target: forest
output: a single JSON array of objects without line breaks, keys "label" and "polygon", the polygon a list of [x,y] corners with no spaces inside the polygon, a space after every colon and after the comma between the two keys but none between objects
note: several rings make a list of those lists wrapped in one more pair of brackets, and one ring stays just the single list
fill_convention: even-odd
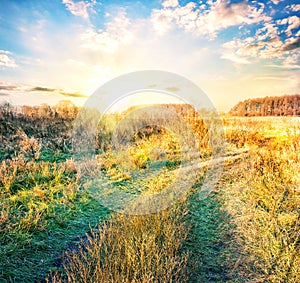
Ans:
[{"label": "forest", "polygon": [[295,94],[293,95],[288,95],[269,97],[250,99],[240,102],[236,105],[230,110],[230,114],[234,116],[294,116],[300,116],[300,94]]}]

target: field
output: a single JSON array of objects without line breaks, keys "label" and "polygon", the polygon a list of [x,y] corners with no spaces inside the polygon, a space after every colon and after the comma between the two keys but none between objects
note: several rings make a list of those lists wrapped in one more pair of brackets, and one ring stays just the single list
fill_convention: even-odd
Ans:
[{"label": "field", "polygon": [[[189,160],[176,135],[160,127],[153,126],[145,116],[144,128],[135,129],[129,134],[121,131],[123,139],[119,140],[117,149],[112,147],[114,130],[123,117],[118,114],[108,114],[99,127],[95,144],[95,162],[82,168],[77,165],[71,143],[74,121],[78,112],[78,108],[61,105],[57,109],[46,107],[32,110],[24,114],[16,112],[8,105],[3,105],[0,114],[0,282],[277,282],[300,282],[300,117],[247,117],[243,118],[223,116],[224,140],[223,161],[210,165],[209,161],[214,155],[207,126],[190,108],[183,113],[181,109],[174,107],[194,132],[200,154],[190,157],[200,165],[192,187],[167,207],[154,213],[136,215],[137,208],[131,205],[124,205],[125,213],[109,210],[91,188],[99,177],[105,185],[134,196],[147,196],[160,193],[178,177],[178,172]],[[207,197],[199,197],[210,170],[216,170],[222,166],[222,173]]]}]

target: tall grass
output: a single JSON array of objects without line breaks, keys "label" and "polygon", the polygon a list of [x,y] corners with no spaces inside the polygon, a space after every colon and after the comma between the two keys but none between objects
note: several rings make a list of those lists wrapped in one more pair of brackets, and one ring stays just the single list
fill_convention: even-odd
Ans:
[{"label": "tall grass", "polygon": [[233,185],[224,188],[227,195],[227,211],[232,217],[236,230],[236,240],[235,244],[241,254],[240,260],[236,265],[241,273],[243,278],[247,278],[252,282],[300,282],[300,194],[299,190],[300,184],[300,157],[299,153],[300,145],[299,135],[295,134],[284,137],[279,137],[266,147],[253,152],[247,162],[241,167],[237,167],[227,175]]},{"label": "tall grass", "polygon": [[0,165],[0,182],[1,212],[2,216],[0,225],[4,227],[7,232],[12,229],[19,229],[28,231],[43,230],[47,220],[47,215],[49,215],[56,205],[68,204],[76,199],[79,187],[78,179],[76,179],[74,166],[71,160],[64,163],[59,164],[41,161],[37,162],[40,153],[41,145],[35,138],[28,138],[24,133],[20,145],[20,152],[18,156],[12,159],[3,160]]},{"label": "tall grass", "polygon": [[188,232],[187,224],[183,220],[186,213],[186,209],[178,205],[165,211],[155,214],[138,216],[130,215],[114,214],[110,220],[89,235],[82,242],[77,249],[66,252],[64,258],[64,265],[65,277],[57,274],[52,277],[52,282],[145,282],[187,282],[187,271],[186,267],[188,255],[181,251],[182,244],[186,237]]},{"label": "tall grass", "polygon": [[[195,205],[196,199],[189,198],[192,217],[185,217],[187,211],[181,207],[173,208],[155,215],[134,216],[114,215],[110,221],[86,238],[77,249],[65,253],[64,269],[65,276],[58,274],[51,278],[55,282],[194,282],[190,276],[197,270],[202,273],[196,277],[215,282],[222,279],[228,282],[299,282],[299,251],[300,222],[299,215],[300,200],[299,187],[299,138],[295,131],[295,135],[265,138],[266,130],[258,121],[246,123],[241,127],[239,120],[230,123],[231,129],[227,133],[227,141],[237,147],[251,146],[249,157],[238,164],[228,164],[224,175],[218,184],[225,189],[215,198],[209,198],[199,205]],[[138,161],[141,153],[149,156],[153,137],[141,140],[137,145],[141,146],[141,151],[136,153]],[[192,251],[193,256],[204,254],[204,258],[192,258],[183,252],[182,246],[193,249],[197,246],[201,251]],[[188,238],[189,225],[195,225],[193,234]],[[216,229],[208,232],[206,225],[209,218],[209,229]],[[184,243],[191,240],[202,244]],[[107,161],[108,169],[112,165]],[[223,268],[231,268],[227,272]],[[209,207],[213,210],[210,214]],[[221,213],[225,210],[226,214]]]},{"label": "tall grass", "polygon": [[[15,117],[11,114],[1,119],[0,170],[0,282],[22,282],[39,281],[47,274],[63,251],[62,271],[53,273],[47,280],[51,282],[196,282],[234,282],[266,282],[300,282],[300,223],[299,128],[293,126],[290,120],[278,120],[284,123],[278,127],[269,120],[228,118],[224,119],[229,155],[238,148],[249,147],[249,156],[245,159],[226,164],[224,174],[217,187],[224,188],[220,193],[215,187],[213,195],[200,202],[197,197],[198,184],[194,185],[193,192],[180,203],[156,214],[138,216],[113,213],[107,222],[102,222],[107,211],[85,191],[84,183],[89,176],[76,171],[73,160],[69,159],[71,152],[69,148],[73,118],[52,117]],[[105,176],[117,186],[133,194],[158,193],[176,178],[176,169],[182,162],[181,158],[185,157],[175,136],[159,127],[150,126],[145,115],[144,127],[131,129],[135,134],[124,142],[117,152],[112,147],[114,128],[123,117],[109,113],[105,118],[104,124],[99,126],[95,147],[98,162]],[[199,144],[200,158],[206,159],[211,155],[208,128],[200,118],[190,112],[182,116],[195,132],[196,139]],[[82,238],[80,245],[73,245],[76,237]],[[100,222],[98,226],[85,236],[86,232]],[[70,242],[73,249],[65,250]],[[129,135],[120,128],[120,134]]]},{"label": "tall grass", "polygon": [[11,159],[3,159],[0,164],[0,282],[37,282],[44,278],[55,261],[66,247],[76,236],[85,232],[89,227],[89,223],[96,224],[107,212],[99,204],[94,202],[88,194],[81,189],[81,184],[76,175],[74,163],[71,159],[59,163],[40,160],[41,143],[33,137],[29,138],[23,133],[18,143],[19,153]]}]

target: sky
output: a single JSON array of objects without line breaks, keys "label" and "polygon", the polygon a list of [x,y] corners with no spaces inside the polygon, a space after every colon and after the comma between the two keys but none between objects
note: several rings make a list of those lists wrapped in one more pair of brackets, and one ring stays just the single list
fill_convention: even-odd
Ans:
[{"label": "sky", "polygon": [[82,103],[98,88],[104,83],[118,76],[134,71],[154,69],[173,72],[190,80],[199,86],[207,95],[219,111],[227,111],[239,101],[251,98],[300,93],[300,1],[269,0],[265,1],[227,0],[180,1],[174,0],[125,1],[115,0],[106,1],[96,0],[77,1],[73,0],[0,0],[0,101],[7,101],[13,104],[29,104],[54,103],[60,99],[68,99],[77,103]]}]

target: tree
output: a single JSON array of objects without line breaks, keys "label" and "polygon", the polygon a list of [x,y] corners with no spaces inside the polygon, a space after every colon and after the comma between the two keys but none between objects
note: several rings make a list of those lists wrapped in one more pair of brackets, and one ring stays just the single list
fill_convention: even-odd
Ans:
[{"label": "tree", "polygon": [[289,115],[287,116],[295,115],[300,116],[300,97],[299,93],[294,95],[286,95],[278,97],[270,97],[250,99],[240,102],[231,109],[229,113],[232,115],[237,116],[278,116]]}]

